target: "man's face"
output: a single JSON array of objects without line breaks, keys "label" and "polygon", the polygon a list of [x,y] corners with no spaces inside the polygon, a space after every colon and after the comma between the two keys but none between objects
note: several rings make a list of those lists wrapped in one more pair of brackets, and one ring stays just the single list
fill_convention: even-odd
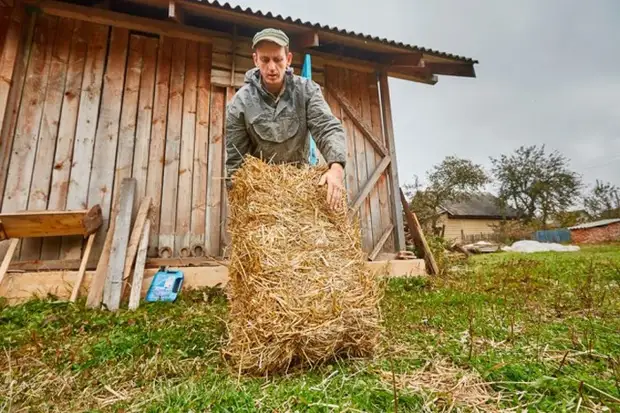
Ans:
[{"label": "man's face", "polygon": [[282,85],[286,69],[291,64],[292,58],[292,54],[286,52],[286,49],[272,42],[265,41],[258,44],[253,57],[255,65],[259,68],[263,81],[267,87],[278,88]]}]

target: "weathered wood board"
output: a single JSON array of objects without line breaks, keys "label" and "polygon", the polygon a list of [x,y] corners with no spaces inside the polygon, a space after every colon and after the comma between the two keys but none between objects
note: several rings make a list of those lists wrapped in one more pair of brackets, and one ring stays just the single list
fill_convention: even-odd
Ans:
[{"label": "weathered wood board", "polygon": [[[48,82],[44,99],[44,107],[38,137],[34,169],[29,192],[29,197],[27,209],[33,211],[47,210],[48,205],[54,158],[61,112],[61,108],[65,87],[66,76],[73,28],[73,20],[62,18],[58,20],[54,43],[49,56],[50,60]],[[41,253],[42,239],[24,239],[22,246],[21,260],[39,258]]]},{"label": "weathered wood board", "polygon": [[211,59],[212,45],[201,44],[199,54],[199,66],[197,100],[196,135],[194,154],[191,223],[190,238],[192,256],[202,256],[205,252],[205,236],[207,189],[209,185],[208,176],[209,125],[211,93]]},{"label": "weathered wood board", "polygon": [[166,134],[168,119],[168,100],[170,89],[170,77],[172,61],[172,54],[173,40],[164,37],[160,39],[158,54],[155,85],[152,126],[149,156],[146,194],[153,199],[153,213],[154,219],[152,223],[149,243],[150,255],[157,256],[159,245],[160,221],[162,196],[163,170],[165,159]]},{"label": "weathered wood board", "polygon": [[[62,105],[57,135],[48,205],[49,210],[64,210],[67,205],[68,194],[73,153],[81,93],[81,89],[88,46],[92,26],[76,20],[73,29],[71,43],[71,47],[67,69]],[[54,238],[43,239],[41,259],[58,259],[62,240]]]},{"label": "weathered wood board", "polygon": [[[86,59],[84,65],[76,129],[71,164],[70,176],[66,204],[65,208],[71,210],[88,208],[88,196],[95,138],[100,110],[100,103],[110,28],[102,25],[91,24],[87,47]],[[80,258],[82,241],[74,237],[63,238],[60,255],[60,259]],[[98,250],[94,247],[94,252],[97,256]],[[108,226],[104,222],[104,228]],[[97,237],[97,240],[104,237]]]},{"label": "weathered wood board", "polygon": [[209,256],[219,256],[221,244],[220,242],[221,236],[222,188],[224,181],[223,158],[225,149],[223,144],[226,89],[221,87],[213,86],[211,96],[211,113],[209,139],[208,170],[208,180],[206,215],[206,227],[205,231],[206,243],[206,254]]},{"label": "weathered wood board", "polygon": [[102,211],[98,204],[88,210],[72,211],[27,211],[12,213],[4,213],[0,214],[0,241],[13,238],[57,237],[67,235],[79,235],[83,237],[89,235],[99,229],[102,224]]},{"label": "weathered wood board", "polygon": [[177,173],[178,179],[178,195],[176,199],[176,216],[174,248],[174,255],[185,257],[190,256],[190,232],[192,201],[194,156],[196,128],[197,93],[199,45],[194,42],[188,42],[186,56],[185,79],[183,99],[181,140],[179,150],[179,165]]}]

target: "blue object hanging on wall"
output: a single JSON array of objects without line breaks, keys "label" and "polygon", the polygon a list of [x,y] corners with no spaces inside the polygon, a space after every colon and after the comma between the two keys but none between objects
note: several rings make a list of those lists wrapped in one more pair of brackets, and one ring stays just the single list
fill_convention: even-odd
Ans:
[{"label": "blue object hanging on wall", "polygon": [[[318,151],[315,143],[311,135],[309,133],[310,146],[309,157],[309,161],[310,165],[317,165],[319,160],[318,157]],[[304,62],[301,73],[301,76],[308,79],[312,80],[311,57],[309,54],[306,54],[304,58]]]}]

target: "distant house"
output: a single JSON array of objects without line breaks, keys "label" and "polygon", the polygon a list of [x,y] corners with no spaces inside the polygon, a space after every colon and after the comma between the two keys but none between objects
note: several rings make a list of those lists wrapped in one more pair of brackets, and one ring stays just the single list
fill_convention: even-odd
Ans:
[{"label": "distant house", "polygon": [[569,229],[571,234],[571,238],[574,243],[581,244],[590,244],[616,241],[620,241],[620,218],[616,218],[614,219],[607,219],[590,222],[571,227]]},{"label": "distant house", "polygon": [[482,193],[471,195],[468,199],[458,202],[447,203],[440,208],[440,217],[438,221],[438,228],[444,239],[465,242],[486,238],[491,236],[494,232],[494,227],[499,225],[502,221],[516,219],[517,217],[517,211],[508,206],[502,208],[497,197],[489,193]]}]

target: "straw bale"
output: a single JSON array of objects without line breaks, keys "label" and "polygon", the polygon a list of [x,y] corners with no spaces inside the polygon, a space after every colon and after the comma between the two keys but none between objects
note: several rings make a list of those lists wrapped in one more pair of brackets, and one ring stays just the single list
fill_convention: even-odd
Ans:
[{"label": "straw bale", "polygon": [[267,374],[282,373],[292,367],[309,367],[341,357],[370,357],[375,353],[381,334],[379,304],[383,289],[377,273],[365,267],[358,221],[347,219],[346,197],[343,193],[342,207],[334,211],[326,203],[326,186],[317,186],[325,167],[270,165],[256,158],[248,157],[235,175],[229,197],[230,210],[229,225],[231,240],[230,263],[228,341],[224,354],[239,372],[250,374]]}]

